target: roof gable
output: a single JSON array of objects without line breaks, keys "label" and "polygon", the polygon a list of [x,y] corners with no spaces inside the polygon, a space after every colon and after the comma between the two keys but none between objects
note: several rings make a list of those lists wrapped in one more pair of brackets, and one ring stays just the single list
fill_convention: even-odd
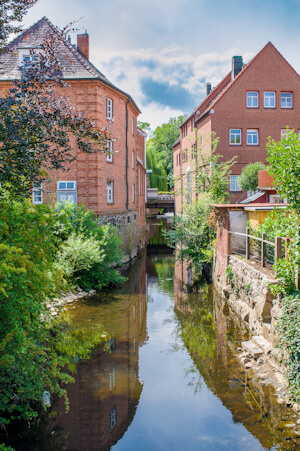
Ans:
[{"label": "roof gable", "polygon": [[72,44],[62,37],[54,25],[45,17],[44,17],[12,41],[8,46],[8,52],[4,54],[0,55],[0,80],[12,80],[20,77],[19,62],[19,58],[18,53],[19,49],[36,49],[40,48],[44,40],[54,34],[59,37],[56,57],[60,67],[63,79],[89,79],[94,78],[101,79],[107,83],[112,85],[107,78],[90,63]]},{"label": "roof gable", "polygon": [[288,71],[300,81],[300,76],[281,54],[271,42],[268,42],[263,48],[249,63],[245,64],[242,70],[236,75],[234,79],[230,81],[220,94],[218,95],[204,112],[203,115],[207,114],[207,113],[213,109],[216,104],[220,101],[237,81],[248,71],[256,65],[260,63],[266,54],[272,54],[272,63],[273,67],[276,63],[276,60],[285,66]]}]

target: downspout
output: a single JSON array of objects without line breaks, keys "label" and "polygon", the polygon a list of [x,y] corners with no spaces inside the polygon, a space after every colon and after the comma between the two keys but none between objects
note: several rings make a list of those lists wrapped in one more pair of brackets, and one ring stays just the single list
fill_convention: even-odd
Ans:
[{"label": "downspout", "polygon": [[125,129],[126,133],[125,144],[125,157],[126,161],[125,166],[125,174],[126,192],[126,209],[129,210],[128,205],[129,205],[128,194],[128,104],[131,103],[131,96],[128,101],[126,103],[126,114]]}]

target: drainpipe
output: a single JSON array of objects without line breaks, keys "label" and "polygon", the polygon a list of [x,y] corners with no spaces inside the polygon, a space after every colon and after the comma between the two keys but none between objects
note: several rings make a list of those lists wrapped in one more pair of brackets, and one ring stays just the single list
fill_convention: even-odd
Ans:
[{"label": "drainpipe", "polygon": [[126,119],[125,126],[126,136],[125,153],[125,157],[126,161],[125,166],[125,170],[126,192],[126,209],[129,210],[128,205],[129,205],[128,194],[129,194],[128,191],[128,104],[131,103],[131,96],[128,101],[126,103]]}]

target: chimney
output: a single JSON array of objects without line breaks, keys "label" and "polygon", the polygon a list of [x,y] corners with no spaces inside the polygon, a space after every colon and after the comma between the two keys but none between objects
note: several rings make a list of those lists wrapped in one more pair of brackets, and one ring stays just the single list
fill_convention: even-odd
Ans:
[{"label": "chimney", "polygon": [[77,35],[77,50],[79,50],[89,61],[89,35],[86,30],[85,33]]},{"label": "chimney", "polygon": [[238,73],[242,70],[243,65],[243,61],[242,56],[233,56],[232,61],[232,70],[231,79],[233,80]]},{"label": "chimney", "polygon": [[212,88],[211,83],[206,83],[206,95],[208,96],[212,90]]}]

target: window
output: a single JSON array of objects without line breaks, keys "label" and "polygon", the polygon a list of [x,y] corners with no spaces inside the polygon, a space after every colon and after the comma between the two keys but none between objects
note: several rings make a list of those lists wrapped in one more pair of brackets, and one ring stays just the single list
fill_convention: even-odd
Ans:
[{"label": "window", "polygon": [[134,169],[135,165],[135,154],[133,150],[132,152],[132,169]]},{"label": "window", "polygon": [[113,143],[110,139],[108,142],[107,140],[107,151],[109,152],[106,157],[106,161],[109,162],[113,162]]},{"label": "window", "polygon": [[113,117],[113,103],[112,99],[108,98],[106,98],[106,118],[111,120]]},{"label": "window", "polygon": [[35,205],[42,204],[43,202],[43,197],[42,184],[38,184],[40,185],[35,185],[33,186],[32,195],[32,203]]},{"label": "window", "polygon": [[232,192],[241,191],[241,189],[238,184],[238,176],[236,175],[231,175],[230,178],[230,191]]},{"label": "window", "polygon": [[300,130],[299,129],[297,134],[298,136],[298,140],[300,140]]},{"label": "window", "polygon": [[192,197],[192,186],[191,173],[189,169],[186,173],[186,202],[187,204],[191,203]]},{"label": "window", "polygon": [[247,92],[247,108],[258,108],[258,92],[256,91],[250,91],[252,92]]},{"label": "window", "polygon": [[265,92],[264,95],[264,108],[274,108],[276,107],[275,100],[275,92]]},{"label": "window", "polygon": [[187,124],[186,124],[182,126],[182,138],[186,137],[187,135]]},{"label": "window", "polygon": [[281,93],[281,108],[286,109],[291,108],[293,107],[292,102],[292,93]]},{"label": "window", "polygon": [[132,201],[135,202],[135,184],[133,184],[132,187]]},{"label": "window", "polygon": [[57,184],[57,200],[59,203],[66,202],[70,202],[76,204],[77,202],[77,185],[76,181],[58,181]]},{"label": "window", "polygon": [[117,417],[116,408],[114,408],[114,409],[110,411],[110,429],[113,429],[115,426],[117,422]]},{"label": "window", "polygon": [[134,127],[135,129],[134,125],[135,127],[134,117],[132,117],[132,135],[134,135]]},{"label": "window", "polygon": [[248,129],[247,132],[247,145],[258,145],[258,130],[256,129]]},{"label": "window", "polygon": [[19,67],[24,67],[28,66],[31,62],[38,62],[43,51],[42,49],[20,49],[18,50],[19,58]]},{"label": "window", "polygon": [[116,386],[116,368],[117,367],[113,366],[110,372],[109,377],[109,381],[110,391],[114,390]]},{"label": "window", "polygon": [[113,182],[111,181],[109,182],[107,182],[107,203],[113,203]]},{"label": "window", "polygon": [[281,129],[281,138],[283,138],[287,139],[287,135],[289,131],[290,130],[285,129]]},{"label": "window", "polygon": [[241,129],[230,129],[230,145],[241,145]]}]

